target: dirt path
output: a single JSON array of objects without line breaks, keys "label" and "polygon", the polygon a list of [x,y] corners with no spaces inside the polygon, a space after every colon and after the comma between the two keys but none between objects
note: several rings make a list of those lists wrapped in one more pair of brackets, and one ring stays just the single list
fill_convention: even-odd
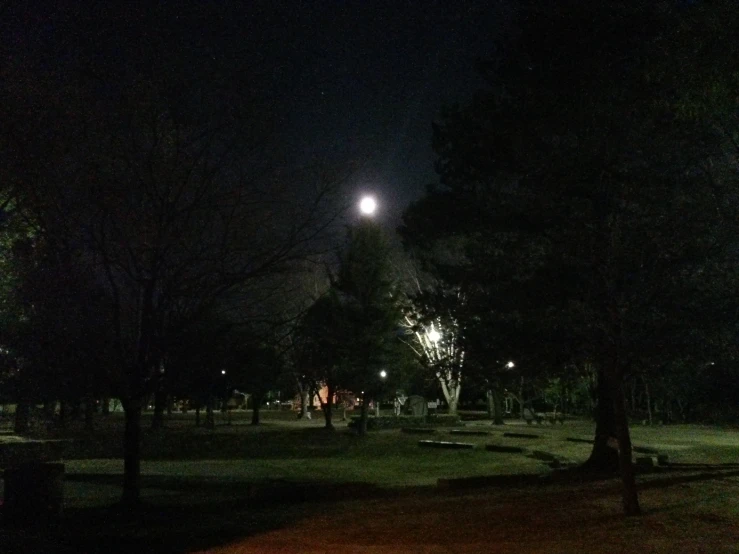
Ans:
[{"label": "dirt path", "polygon": [[292,525],[237,541],[204,552],[223,554],[250,553],[309,554],[347,552],[363,554],[412,553],[569,553],[710,553],[739,552],[739,476],[722,479],[661,485],[659,481],[642,491],[642,506],[646,514],[640,518],[626,519],[621,516],[617,485],[612,483],[580,486],[568,489],[515,490],[436,495],[359,502],[347,501],[331,508],[330,513],[322,513],[320,505],[309,508],[305,517]]}]

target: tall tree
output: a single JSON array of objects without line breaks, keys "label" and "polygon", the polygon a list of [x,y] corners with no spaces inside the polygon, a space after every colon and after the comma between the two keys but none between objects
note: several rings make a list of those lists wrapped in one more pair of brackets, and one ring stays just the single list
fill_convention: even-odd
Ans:
[{"label": "tall tree", "polygon": [[296,330],[293,347],[295,354],[296,365],[299,371],[300,377],[310,391],[311,396],[322,388],[326,387],[326,398],[319,395],[326,429],[334,430],[333,419],[334,397],[336,393],[343,384],[341,370],[347,357],[346,351],[349,340],[343,307],[333,287],[311,305],[302,317]]},{"label": "tall tree", "polygon": [[380,372],[396,362],[401,313],[400,308],[400,297],[393,270],[392,255],[388,237],[380,226],[368,217],[349,229],[348,245],[340,257],[338,274],[334,284],[342,304],[349,331],[349,343],[344,368],[344,383],[354,391],[364,391],[360,422],[358,429],[360,436],[366,433],[369,400],[375,397],[381,387]]},{"label": "tall tree", "polygon": [[[695,320],[674,320],[672,307],[695,297],[696,277],[724,254],[727,243],[718,239],[726,223],[713,215],[729,197],[716,197],[712,181],[697,170],[708,151],[693,144],[690,155],[679,161],[673,153],[685,140],[685,126],[675,121],[675,111],[653,101],[668,94],[664,77],[655,81],[652,63],[661,63],[661,38],[670,32],[671,17],[650,4],[581,3],[572,1],[549,6],[526,4],[519,10],[518,30],[502,47],[500,58],[483,68],[491,86],[466,107],[448,112],[435,127],[434,144],[439,157],[437,167],[443,186],[407,212],[405,233],[412,237],[462,235],[468,238],[463,278],[478,285],[476,327],[492,337],[513,336],[515,344],[556,365],[589,363],[598,369],[598,414],[591,466],[620,467],[624,485],[623,503],[626,515],[640,513],[631,460],[632,453],[622,385],[624,376],[643,365],[656,340],[694,335]],[[665,356],[681,356],[685,353],[665,352]]]},{"label": "tall tree", "polygon": [[333,396],[340,386],[363,396],[359,433],[366,434],[369,402],[381,387],[380,372],[394,364],[399,358],[398,344],[401,321],[400,300],[394,279],[390,245],[382,227],[367,218],[349,229],[347,244],[339,256],[337,274],[333,277],[331,289],[308,310],[303,320],[301,336],[303,358],[302,365],[316,376],[316,381],[326,384],[328,397],[324,409],[329,427]]},{"label": "tall tree", "polygon": [[441,283],[436,283],[435,288],[430,290],[422,290],[413,295],[404,310],[403,318],[406,329],[404,341],[415,353],[423,366],[429,369],[438,382],[448,406],[449,414],[456,414],[460,398],[466,350],[463,327],[459,320],[459,314],[464,304],[464,295],[459,289],[446,290]]}]

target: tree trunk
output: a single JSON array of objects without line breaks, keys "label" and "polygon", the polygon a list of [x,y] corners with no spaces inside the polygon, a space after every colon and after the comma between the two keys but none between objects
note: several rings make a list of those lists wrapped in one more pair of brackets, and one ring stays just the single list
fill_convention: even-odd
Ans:
[{"label": "tree trunk", "polygon": [[619,460],[615,442],[617,434],[614,411],[614,400],[603,371],[599,368],[596,386],[596,393],[597,399],[595,410],[596,426],[594,444],[589,459],[584,463],[584,468],[598,472],[615,473],[619,468]]},{"label": "tree trunk", "polygon": [[332,420],[333,412],[333,386],[327,383],[327,398],[325,403],[318,394],[319,402],[321,403],[322,411],[324,412],[325,424],[325,428],[328,429],[333,430],[334,428]]},{"label": "tree trunk", "polygon": [[31,408],[30,403],[23,401],[25,402],[18,402],[16,406],[14,429],[15,434],[24,434],[28,432],[30,427],[30,416]]},{"label": "tree trunk", "polygon": [[102,411],[102,415],[107,417],[110,413],[110,398],[108,397],[103,397],[101,400]]},{"label": "tree trunk", "polygon": [[363,396],[361,410],[361,412],[358,429],[358,436],[365,436],[367,433],[368,409],[368,405],[366,397]]},{"label": "tree trunk", "polygon": [[66,427],[67,404],[63,399],[59,403],[59,426],[62,428]]},{"label": "tree trunk", "polygon": [[85,420],[85,430],[90,432],[94,430],[94,411],[95,407],[94,400],[88,397],[85,401],[84,422]]},{"label": "tree trunk", "polygon": [[209,395],[206,401],[206,410],[205,427],[209,429],[215,429],[215,423],[213,407],[213,399],[212,395]]},{"label": "tree trunk", "polygon": [[253,404],[252,408],[252,412],[251,425],[260,425],[260,408],[262,397],[255,394],[252,398]]},{"label": "tree trunk", "polygon": [[200,426],[200,413],[201,409],[199,404],[198,404],[195,409],[195,424],[196,426]]},{"label": "tree trunk", "polygon": [[140,469],[141,447],[141,398],[135,398],[128,401],[124,407],[125,413],[123,490],[122,503],[127,506],[137,506],[140,502]]},{"label": "tree trunk", "polygon": [[609,373],[608,383],[613,397],[613,408],[618,446],[619,467],[622,481],[622,502],[625,516],[636,516],[641,514],[635,480],[634,468],[632,461],[632,448],[626,411],[626,401],[622,381],[622,374],[615,366]]},{"label": "tree trunk", "polygon": [[524,379],[522,376],[520,380],[519,391],[519,398],[518,396],[519,404],[519,416],[522,421],[526,420],[525,419],[525,413],[524,390]]},{"label": "tree trunk", "polygon": [[448,405],[448,413],[451,415],[456,415],[461,391],[461,383],[459,379],[452,379],[450,375],[436,374],[439,381],[446,401]]},{"label": "tree trunk", "polygon": [[158,430],[164,427],[164,413],[167,396],[165,392],[161,390],[156,390],[154,397],[154,413],[151,426],[151,429]]},{"label": "tree trunk", "polygon": [[53,422],[55,414],[57,402],[56,400],[45,400],[43,406],[44,418],[47,423]]},{"label": "tree trunk", "polygon": [[653,420],[651,402],[651,397],[649,389],[648,383],[644,382],[647,410],[648,418],[648,422],[650,426],[653,424]]},{"label": "tree trunk", "polygon": [[493,424],[496,425],[504,425],[503,413],[504,414],[503,400],[499,389],[496,388],[490,391],[494,415]]},{"label": "tree trunk", "polygon": [[374,401],[375,405],[375,415],[376,417],[380,417],[380,403],[379,401],[375,399]]},{"label": "tree trunk", "polygon": [[494,420],[495,416],[495,408],[493,400],[493,392],[489,388],[486,392],[486,407],[489,419]]},{"label": "tree trunk", "polygon": [[309,390],[301,390],[301,406],[300,419],[307,419],[307,414],[309,406],[310,398],[310,394]]}]

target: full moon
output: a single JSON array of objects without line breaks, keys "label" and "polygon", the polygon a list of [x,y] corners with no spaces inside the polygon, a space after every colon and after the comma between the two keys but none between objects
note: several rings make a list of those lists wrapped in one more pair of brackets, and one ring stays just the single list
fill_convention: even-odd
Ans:
[{"label": "full moon", "polygon": [[360,203],[360,209],[363,214],[371,215],[375,212],[376,208],[376,204],[375,200],[371,197],[364,197]]}]

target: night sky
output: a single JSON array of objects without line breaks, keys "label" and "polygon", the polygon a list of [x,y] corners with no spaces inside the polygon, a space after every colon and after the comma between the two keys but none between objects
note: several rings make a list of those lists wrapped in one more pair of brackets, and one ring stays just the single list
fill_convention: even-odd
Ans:
[{"label": "night sky", "polygon": [[294,1],[282,2],[183,2],[141,3],[147,10],[95,2],[30,2],[6,8],[2,18],[3,59],[43,68],[68,68],[90,66],[110,80],[123,82],[128,74],[144,69],[176,75],[177,87],[212,86],[225,82],[242,89],[257,87],[268,96],[279,118],[280,142],[295,159],[322,158],[338,164],[350,159],[362,163],[348,189],[350,198],[364,192],[375,193],[384,209],[383,218],[395,224],[404,207],[434,181],[431,124],[443,104],[462,103],[482,84],[475,69],[476,61],[489,57],[506,19],[502,2],[478,1]]}]

